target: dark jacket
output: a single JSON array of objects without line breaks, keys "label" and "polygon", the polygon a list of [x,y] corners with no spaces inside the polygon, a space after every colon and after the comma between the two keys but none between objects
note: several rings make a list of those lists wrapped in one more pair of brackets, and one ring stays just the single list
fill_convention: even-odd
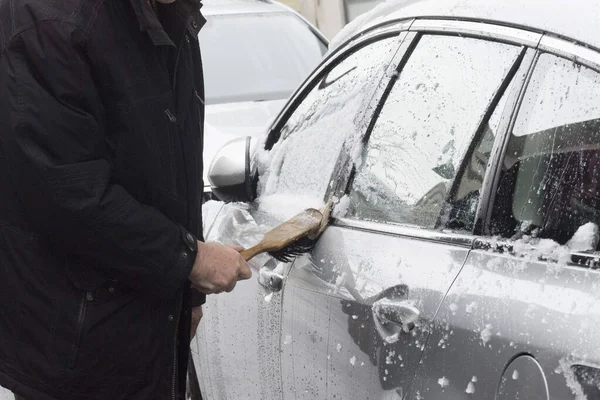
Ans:
[{"label": "dark jacket", "polygon": [[31,400],[58,399],[140,400],[177,398],[184,375],[189,343],[190,272],[197,252],[195,237],[201,237],[203,83],[197,35],[203,22],[199,0],[183,0],[159,7],[160,22],[145,0],[1,0],[0,13],[0,384]]}]

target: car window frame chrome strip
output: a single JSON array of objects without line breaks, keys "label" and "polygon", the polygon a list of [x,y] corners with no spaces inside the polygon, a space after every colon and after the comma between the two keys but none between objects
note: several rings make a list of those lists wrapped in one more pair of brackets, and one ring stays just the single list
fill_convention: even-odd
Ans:
[{"label": "car window frame chrome strip", "polygon": [[332,222],[332,226],[375,233],[408,238],[431,242],[441,243],[471,249],[477,237],[469,234],[465,234],[421,228],[414,226],[394,224],[389,224],[371,221],[354,219],[355,218],[335,218]]},{"label": "car window frame chrome strip", "polygon": [[538,46],[544,34],[518,28],[495,24],[492,22],[454,19],[450,20],[446,19],[435,19],[425,18],[423,19],[416,19],[409,29],[411,31],[428,32],[470,36],[479,37],[483,39],[505,42],[534,48]]},{"label": "car window frame chrome strip", "polygon": [[540,42],[539,49],[541,52],[548,53],[571,60],[600,72],[600,50],[594,49],[575,42],[564,39],[550,33],[546,33],[542,38]]},{"label": "car window frame chrome strip", "polygon": [[524,58],[519,69],[516,73],[513,78],[519,80],[511,90],[507,103],[501,117],[498,132],[498,136],[493,147],[488,169],[485,175],[479,204],[477,214],[477,223],[482,225],[478,233],[482,237],[489,237],[491,234],[491,219],[495,202],[495,196],[500,180],[502,165],[508,146],[512,130],[514,126],[528,86],[532,76],[539,54],[538,48],[527,48]]}]

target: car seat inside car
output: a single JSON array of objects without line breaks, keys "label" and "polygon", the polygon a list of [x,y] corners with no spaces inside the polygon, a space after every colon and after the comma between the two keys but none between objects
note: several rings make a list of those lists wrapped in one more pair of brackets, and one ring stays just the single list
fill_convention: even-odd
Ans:
[{"label": "car seat inside car", "polygon": [[511,137],[506,153],[500,182],[493,216],[492,233],[515,238],[523,234],[533,234],[541,238],[547,238],[555,240],[561,244],[567,243],[581,226],[590,222],[600,225],[600,120],[596,119],[552,128],[528,135]]}]

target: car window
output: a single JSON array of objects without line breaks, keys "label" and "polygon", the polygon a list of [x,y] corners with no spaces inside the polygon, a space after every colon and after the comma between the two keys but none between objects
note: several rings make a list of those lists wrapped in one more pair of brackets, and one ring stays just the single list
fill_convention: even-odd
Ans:
[{"label": "car window", "polygon": [[323,198],[328,186],[339,155],[344,144],[349,137],[355,136],[359,129],[356,118],[369,102],[393,55],[399,44],[398,37],[393,37],[380,40],[362,47],[343,59],[313,82],[304,98],[283,124],[276,128],[271,140],[276,136],[277,142],[264,158],[268,158],[268,167],[266,171],[260,171],[259,193],[264,196],[276,193],[304,195]]},{"label": "car window", "polygon": [[508,96],[512,89],[514,79],[504,91],[498,103],[494,109],[490,117],[482,127],[476,137],[472,152],[467,155],[467,161],[461,174],[454,183],[455,191],[443,206],[442,215],[439,222],[442,227],[459,232],[472,232],[474,228],[481,192],[488,165],[490,161],[493,147],[499,132],[501,118],[508,100]]},{"label": "car window", "polygon": [[262,101],[284,99],[288,98],[318,64],[327,50],[325,43],[318,38],[306,23],[292,13],[283,13],[214,15],[207,16],[207,23],[199,35],[200,46],[203,56],[207,104],[252,101]]},{"label": "car window", "polygon": [[544,53],[539,58],[526,92],[510,139],[502,166],[502,174],[496,197],[492,218],[492,233],[510,237],[533,234],[541,238],[549,238],[565,245],[580,227],[588,223],[600,224],[600,103],[597,98],[600,91],[600,73],[563,58]]},{"label": "car window", "polygon": [[467,149],[493,99],[520,52],[520,47],[476,39],[450,36],[423,36],[395,83],[378,117],[362,156],[362,160],[350,191],[349,216],[378,222],[407,224],[432,229],[438,220],[449,189]]}]

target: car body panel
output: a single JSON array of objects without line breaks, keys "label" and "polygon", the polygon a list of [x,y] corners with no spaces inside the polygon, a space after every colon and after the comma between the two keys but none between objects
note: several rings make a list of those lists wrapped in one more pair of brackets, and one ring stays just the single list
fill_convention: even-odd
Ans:
[{"label": "car body panel", "polygon": [[[379,224],[371,224],[372,231],[352,228],[352,221],[346,221],[346,227],[332,227],[327,230],[309,257],[298,258],[286,281],[283,308],[283,330],[282,334],[284,399],[327,399],[346,398],[350,392],[355,399],[402,398],[418,365],[430,331],[429,326],[433,321],[446,292],[460,271],[469,250],[469,241],[465,240],[462,246],[437,243],[413,237],[392,235],[385,232],[387,227]],[[420,314],[414,329],[391,323],[380,323],[376,308],[383,303],[392,307],[399,304],[407,304],[416,308]]]},{"label": "car body panel", "polygon": [[[463,270],[445,300],[435,324],[436,328],[427,346],[424,358],[411,392],[407,398],[448,399],[493,398],[497,395],[505,369],[518,356],[528,354],[539,363],[542,374],[524,368],[510,375],[515,393],[519,387],[535,386],[538,391],[525,399],[543,399],[549,389],[550,399],[573,399],[578,387],[571,367],[577,365],[600,366],[600,350],[597,344],[597,333],[600,328],[600,273],[585,267],[561,266],[553,262],[538,261],[511,255],[479,250],[471,252]],[[443,386],[437,383],[442,379],[447,380]],[[548,389],[541,382],[545,376]]]},{"label": "car body panel", "polygon": [[[239,282],[233,292],[228,294],[208,296],[204,309],[204,316],[193,345],[197,348],[194,360],[204,398],[209,399],[281,399],[281,388],[276,384],[281,381],[279,344],[281,327],[281,295],[275,295],[265,301],[265,297],[272,293],[260,284],[257,271],[262,268],[271,269],[275,268],[271,257],[261,256],[252,262],[254,276],[250,280]],[[276,225],[279,221],[246,205],[236,204],[222,206],[218,203],[212,202],[213,209],[205,211],[216,217],[214,222],[205,232],[207,241],[216,241],[248,247],[258,242],[269,226]]]}]

